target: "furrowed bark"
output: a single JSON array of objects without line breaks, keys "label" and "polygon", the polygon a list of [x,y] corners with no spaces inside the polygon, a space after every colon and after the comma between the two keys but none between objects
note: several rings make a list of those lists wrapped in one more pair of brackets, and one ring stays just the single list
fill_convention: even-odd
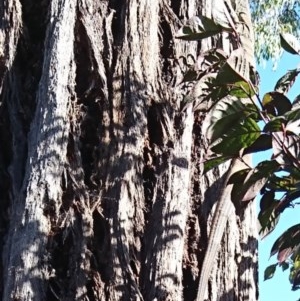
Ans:
[{"label": "furrowed bark", "polygon": [[21,8],[19,0],[10,0],[8,1],[3,1],[0,5],[0,93],[2,92],[2,88],[4,79],[7,72],[11,67],[14,60],[18,40],[21,29]]},{"label": "furrowed bark", "polygon": [[29,135],[28,148],[28,156],[23,183],[19,194],[14,196],[12,206],[13,210],[3,259],[4,269],[9,271],[4,283],[3,300],[40,300],[45,298],[45,281],[47,280],[48,266],[44,261],[48,237],[51,229],[50,220],[47,214],[52,214],[51,218],[56,219],[62,195],[61,187],[61,176],[66,158],[66,147],[69,130],[68,111],[68,104],[70,97],[68,89],[74,81],[72,77],[73,53],[73,26],[76,6],[73,1],[65,1],[61,3],[53,1],[51,8],[51,18],[52,22],[49,26],[46,37],[45,52],[42,75],[37,96],[37,104],[35,116]]},{"label": "furrowed bark", "polygon": [[[4,45],[4,60],[0,59],[0,79],[3,86],[0,103],[0,187],[4,192],[0,196],[0,212],[6,218],[0,221],[0,237],[3,241],[1,274],[2,300],[106,300],[192,300],[196,297],[197,279],[204,253],[212,206],[217,195],[219,172],[202,177],[202,163],[207,144],[205,137],[205,114],[192,112],[191,108],[182,114],[179,107],[192,85],[182,84],[183,75],[188,69],[184,57],[191,63],[199,51],[210,48],[215,42],[208,40],[202,43],[181,41],[175,37],[180,26],[203,9],[209,13],[211,1],[183,0],[179,1],[139,0],[118,1],[68,0],[18,1],[4,0],[4,10],[0,11],[8,21],[9,27],[1,27],[0,45]],[[231,220],[220,257],[216,262],[211,287],[212,301],[221,295],[224,300],[231,298],[242,300],[248,295],[252,301],[255,289],[249,286],[257,267],[249,252],[255,248],[254,229],[243,225],[252,224],[255,218],[252,207]],[[239,283],[229,294],[223,294],[232,283]],[[241,254],[242,266],[235,262],[237,253]]]}]

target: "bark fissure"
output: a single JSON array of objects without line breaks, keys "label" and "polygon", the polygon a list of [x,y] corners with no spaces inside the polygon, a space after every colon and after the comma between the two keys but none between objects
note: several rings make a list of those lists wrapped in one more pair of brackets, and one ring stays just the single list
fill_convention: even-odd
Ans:
[{"label": "bark fissure", "polygon": [[[4,0],[0,7],[0,118],[0,197],[1,203],[0,238],[3,242],[1,275],[1,300],[67,300],[102,301],[131,300],[159,301],[174,300],[191,300],[195,299],[199,271],[204,254],[211,217],[211,210],[217,194],[219,173],[202,178],[202,163],[207,146],[204,133],[207,126],[205,116],[188,110],[181,113],[182,101],[193,85],[182,82],[184,72],[188,70],[184,57],[196,58],[199,51],[210,47],[212,42],[186,42],[176,39],[176,32],[185,21],[200,12],[203,7],[210,13],[210,1],[182,0],[129,0],[125,1],[61,0],[45,0],[38,2],[31,0]],[[232,233],[243,232],[230,244],[223,242],[225,251],[231,253],[220,257],[219,264],[237,284],[238,289],[233,289],[221,300],[253,298],[252,278],[256,270],[256,263],[249,251],[255,249],[255,229],[238,230],[236,224],[253,220],[253,212],[246,210],[243,216],[229,223]],[[230,282],[215,267],[210,292],[213,301],[222,295],[214,289],[222,282],[225,286]],[[241,253],[241,265],[237,270],[234,255]]]}]

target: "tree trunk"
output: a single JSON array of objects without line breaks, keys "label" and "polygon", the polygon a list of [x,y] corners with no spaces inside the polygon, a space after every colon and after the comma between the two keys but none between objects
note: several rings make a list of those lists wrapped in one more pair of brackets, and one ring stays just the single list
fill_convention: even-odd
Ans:
[{"label": "tree trunk", "polygon": [[[186,113],[179,112],[180,104],[190,87],[181,83],[186,66],[183,57],[195,57],[198,52],[211,47],[214,41],[208,40],[201,43],[181,41],[175,38],[177,31],[186,20],[202,12],[211,13],[210,1],[180,0],[129,0],[125,1],[61,0],[5,0],[0,6],[0,142],[0,186],[2,258],[2,300],[70,300],[157,300],[195,300],[200,270],[206,248],[213,206],[217,199],[222,180],[222,170],[202,176],[202,160],[207,149],[205,115],[188,109]],[[254,203],[242,208],[234,208],[213,270],[209,288],[209,300],[257,300],[256,223]]]}]

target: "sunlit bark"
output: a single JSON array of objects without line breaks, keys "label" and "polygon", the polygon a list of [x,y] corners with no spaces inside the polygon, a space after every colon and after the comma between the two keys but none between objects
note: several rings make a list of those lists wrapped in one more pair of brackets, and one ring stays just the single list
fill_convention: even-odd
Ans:
[{"label": "sunlit bark", "polygon": [[[194,300],[196,296],[199,272],[205,251],[212,214],[211,210],[221,187],[221,176],[218,171],[202,177],[202,163],[206,148],[204,113],[194,113],[190,107],[184,114],[180,112],[180,104],[190,87],[181,83],[186,66],[183,57],[195,57],[198,52],[212,46],[214,42],[185,42],[175,38],[176,32],[186,20],[202,11],[210,12],[210,2],[187,0],[176,1],[142,0],[113,1],[69,0],[21,1],[5,0],[1,8],[0,39],[0,80],[1,88],[0,111],[0,207],[3,218],[1,222],[2,258],[2,300],[114,300]],[[254,205],[250,204],[245,208],[234,209],[212,275],[209,300],[256,300],[256,237]]]}]

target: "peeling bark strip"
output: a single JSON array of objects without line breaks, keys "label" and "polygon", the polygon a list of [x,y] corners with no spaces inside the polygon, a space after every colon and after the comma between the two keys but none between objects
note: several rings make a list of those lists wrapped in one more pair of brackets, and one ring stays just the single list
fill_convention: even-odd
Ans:
[{"label": "peeling bark strip", "polygon": [[[226,226],[233,214],[233,204],[231,201],[232,185],[228,184],[229,177],[235,172],[247,168],[246,162],[251,165],[251,158],[249,155],[243,157],[242,161],[235,158],[232,159],[224,177],[221,190],[217,197],[209,232],[205,254],[199,276],[199,283],[196,301],[203,301],[207,299],[207,292],[209,300],[211,298],[208,292],[208,286],[209,279],[212,273],[212,268],[219,251],[222,239],[226,230]],[[236,47],[235,42],[230,44],[230,35],[223,33],[219,39],[222,41],[221,49],[229,54],[237,48],[243,52],[243,59],[246,67],[242,71],[245,78],[250,78],[250,68],[254,66],[254,38],[252,32],[252,25],[248,1],[235,1],[234,6],[237,11],[228,11],[226,4],[226,0],[222,1],[214,1],[212,8],[212,15],[215,20],[223,14],[227,14],[227,18],[231,18],[230,14],[238,16],[243,16],[240,21],[237,17],[236,24],[237,24],[236,31],[240,34],[241,42],[241,46]],[[225,292],[232,300],[235,294],[233,285],[230,282],[225,288]],[[222,100],[216,104],[208,114],[207,119],[211,120],[214,116],[214,110],[218,110],[222,104]],[[254,278],[250,279],[249,284],[255,287]],[[227,97],[229,101],[236,101],[233,97]],[[218,287],[215,287],[217,297],[218,295]],[[244,99],[243,102],[248,102],[250,99]],[[217,10],[223,6],[225,10]],[[253,294],[251,300],[255,298],[255,294]],[[237,231],[236,236],[241,235]],[[226,19],[229,21],[232,19]]]},{"label": "peeling bark strip", "polygon": [[[211,1],[179,0],[128,0],[124,1],[64,0],[4,0],[0,7],[0,50],[0,83],[3,87],[0,100],[0,187],[0,213],[7,218],[0,219],[0,237],[3,241],[1,275],[1,300],[50,301],[54,300],[75,301],[116,301],[120,300],[171,301],[192,300],[196,299],[199,270],[205,253],[211,218],[211,209],[218,193],[220,172],[201,177],[202,162],[206,149],[204,114],[193,114],[190,109],[184,114],[179,112],[180,105],[190,86],[180,83],[188,67],[184,62],[185,56],[196,57],[198,52],[210,47],[216,41],[206,40],[200,45],[195,42],[185,42],[175,38],[179,26],[201,11],[211,12]],[[219,257],[215,264],[209,293],[210,300],[256,300],[256,263],[252,253],[256,251],[255,229],[250,227],[255,221],[254,206],[232,215]],[[242,263],[235,262],[238,254]]]}]

